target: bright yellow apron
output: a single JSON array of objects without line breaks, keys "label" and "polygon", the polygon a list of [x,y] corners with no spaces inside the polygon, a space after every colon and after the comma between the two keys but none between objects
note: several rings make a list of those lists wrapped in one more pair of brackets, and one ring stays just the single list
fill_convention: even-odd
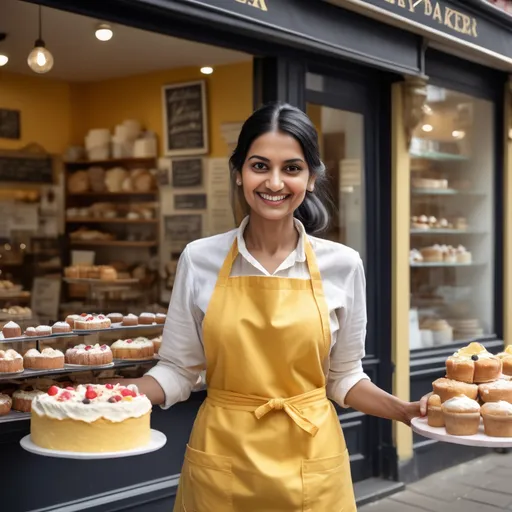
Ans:
[{"label": "bright yellow apron", "polygon": [[238,254],[236,239],[220,271],[203,324],[203,337],[207,371],[208,396],[198,413],[186,452],[174,512],[356,512],[347,448],[335,409],[326,397],[323,364],[329,356],[331,337],[328,313],[320,273],[309,241],[304,244],[311,280],[255,276],[230,277],[233,262]]}]

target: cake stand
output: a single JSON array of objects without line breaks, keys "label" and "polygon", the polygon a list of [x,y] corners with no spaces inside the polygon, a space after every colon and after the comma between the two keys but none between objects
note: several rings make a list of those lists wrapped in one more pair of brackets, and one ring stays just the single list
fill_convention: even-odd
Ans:
[{"label": "cake stand", "polygon": [[508,448],[512,447],[512,438],[504,437],[492,437],[485,435],[484,430],[483,421],[481,421],[478,433],[471,436],[456,436],[448,434],[444,427],[433,427],[429,426],[426,417],[417,417],[412,419],[411,423],[411,427],[413,431],[425,437],[439,441],[468,446],[491,448]]},{"label": "cake stand", "polygon": [[22,448],[29,452],[39,455],[50,457],[83,460],[107,459],[141,455],[153,452],[159,450],[166,444],[167,440],[165,434],[151,428],[151,436],[149,444],[145,446],[129,450],[113,452],[105,452],[93,453],[62,451],[47,449],[38,446],[33,443],[30,435],[27,435],[20,440],[20,444]]}]

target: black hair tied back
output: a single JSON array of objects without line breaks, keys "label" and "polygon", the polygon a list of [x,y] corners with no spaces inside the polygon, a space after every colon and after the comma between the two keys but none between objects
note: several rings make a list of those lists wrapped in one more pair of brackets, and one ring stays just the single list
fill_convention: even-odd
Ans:
[{"label": "black hair tied back", "polygon": [[304,200],[294,213],[295,217],[302,222],[307,232],[311,234],[321,233],[327,229],[330,223],[330,210],[332,206],[332,202],[329,192],[325,166],[321,160],[319,148],[317,131],[308,116],[301,110],[288,104],[278,103],[272,103],[264,106],[253,113],[245,122],[240,133],[237,146],[230,159],[230,167],[233,205],[237,201],[245,209],[244,214],[248,213],[248,208],[243,197],[243,193],[240,188],[236,186],[236,173],[241,171],[251,145],[255,139],[269,132],[278,131],[294,137],[299,143],[303,151],[311,176],[315,176],[315,186],[313,192],[307,191]]}]

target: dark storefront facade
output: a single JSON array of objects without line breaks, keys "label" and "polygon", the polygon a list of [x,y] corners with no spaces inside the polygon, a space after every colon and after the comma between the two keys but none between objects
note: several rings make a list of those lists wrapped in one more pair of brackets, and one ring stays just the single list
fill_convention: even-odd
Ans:
[{"label": "dark storefront facade", "polygon": [[[504,181],[504,94],[507,72],[512,69],[512,30],[503,19],[485,10],[475,1],[465,8],[459,2],[396,0],[343,1],[272,0],[118,0],[104,2],[46,0],[38,3],[117,23],[254,54],[254,106],[273,100],[287,101],[306,110],[324,134],[324,159],[352,164],[352,181],[340,183],[335,197],[341,204],[355,197],[353,227],[333,233],[336,240],[356,247],[362,254],[367,274],[369,323],[364,368],[375,384],[406,399],[417,400],[444,371],[444,358],[465,342],[455,340],[442,347],[409,347],[410,281],[414,281],[414,269],[409,277],[409,251],[415,242],[410,239],[410,150],[415,131],[423,118],[427,84],[484,100],[490,105],[489,124],[493,131],[490,175],[493,181],[493,199],[489,207],[493,233],[490,255],[492,262],[492,321],[479,338],[491,351],[499,350],[508,339],[503,312],[509,291],[504,276],[505,221],[501,193]],[[166,411],[154,408],[153,427],[167,434],[168,442],[163,450],[136,458],[99,461],[72,461],[37,457],[21,450],[17,441],[29,432],[29,421],[0,424],[0,452],[7,471],[1,481],[6,512],[88,510],[101,511],[130,510],[147,512],[169,510],[177,486],[185,447],[196,412],[206,396],[204,390]],[[338,410],[348,445],[354,482],[375,479],[406,482],[468,458],[479,456],[482,452],[443,446],[414,437],[408,429],[349,410]],[[339,155],[329,142],[332,134],[344,132],[347,120],[359,128],[350,145],[355,154]],[[27,493],[26,481],[34,482]]]}]

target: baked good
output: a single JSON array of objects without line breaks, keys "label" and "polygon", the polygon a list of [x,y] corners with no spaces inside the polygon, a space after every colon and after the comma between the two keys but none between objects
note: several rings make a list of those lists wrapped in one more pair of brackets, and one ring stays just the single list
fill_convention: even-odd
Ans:
[{"label": "baked good", "polygon": [[427,421],[429,426],[436,427],[444,427],[444,418],[441,406],[441,401],[440,397],[436,394],[432,394],[429,398],[427,404]]},{"label": "baked good", "polygon": [[107,315],[107,318],[109,318],[112,324],[113,323],[121,323],[123,320],[123,315],[120,313],[111,313]]},{"label": "baked good", "polygon": [[0,416],[6,415],[10,412],[12,405],[12,398],[5,394],[0,394]]},{"label": "baked good", "polygon": [[67,350],[65,356],[65,361],[67,364],[86,365],[94,366],[99,365],[105,365],[111,363],[113,359],[112,351],[108,345],[89,345],[81,344]]},{"label": "baked good", "polygon": [[162,340],[162,336],[157,336],[151,340],[153,344],[155,354],[156,353],[158,353],[161,346]]},{"label": "baked good", "polygon": [[466,264],[470,264],[472,261],[472,253],[467,250],[464,246],[460,245],[456,248],[456,253],[457,263]]},{"label": "baked good", "polygon": [[475,384],[471,384],[446,378],[440,378],[433,382],[433,390],[435,394],[439,396],[442,403],[454,397],[463,395],[476,401],[478,394],[478,386]]},{"label": "baked good", "polygon": [[128,450],[148,445],[150,438],[150,415],[152,408],[151,403],[147,397],[139,393],[135,385],[126,386],[107,384],[105,385],[80,385],[73,389],[61,389],[55,386],[49,387],[48,392],[37,396],[33,403],[31,421],[31,440],[40,447],[56,450],[79,452],[110,452]]},{"label": "baked good", "polygon": [[12,349],[5,350],[0,350],[0,373],[9,373],[20,372],[24,370],[23,363],[23,358],[19,353]]},{"label": "baked good", "polygon": [[57,322],[55,323],[54,323],[51,329],[52,334],[65,333],[71,332],[71,328],[68,322]]},{"label": "baked good", "polygon": [[151,325],[155,322],[156,318],[155,314],[151,313],[144,312],[139,315],[138,319],[138,323],[140,324],[147,325]]},{"label": "baked good", "polygon": [[41,370],[46,369],[60,369],[64,367],[64,354],[60,351],[49,347],[44,349],[40,352],[36,349],[31,349],[25,353],[23,360],[24,360],[24,367],[27,369]]},{"label": "baked good", "polygon": [[12,398],[12,409],[21,412],[30,412],[32,403],[36,396],[44,394],[41,390],[25,390],[21,389],[14,392]]},{"label": "baked good", "polygon": [[449,399],[441,405],[442,408],[446,431],[449,435],[465,436],[477,434],[480,424],[480,405],[476,401],[464,396],[460,396]]},{"label": "baked good", "polygon": [[144,337],[140,337],[135,339],[118,340],[111,345],[111,348],[115,359],[131,359],[136,360],[153,359],[154,355],[154,347],[153,342]]},{"label": "baked good", "polygon": [[28,336],[37,336],[37,332],[35,328],[36,327],[28,327],[25,331],[25,335]]},{"label": "baked good", "polygon": [[486,403],[481,408],[481,413],[483,420],[485,434],[492,437],[512,437],[512,404],[506,401],[499,401]]},{"label": "baked good", "polygon": [[89,176],[87,171],[81,170],[75,172],[68,177],[67,186],[68,191],[72,194],[76,194],[86,192],[89,190]]},{"label": "baked good", "polygon": [[2,329],[2,333],[4,338],[11,338],[20,337],[22,334],[21,327],[16,323],[12,321],[10,321],[6,323]]},{"label": "baked good", "polygon": [[501,359],[502,363],[502,373],[508,376],[512,376],[512,345],[508,345],[504,350],[505,351],[498,354],[496,355]]},{"label": "baked good", "polygon": [[419,250],[425,262],[443,262],[443,254],[440,246],[436,245],[431,247],[426,247]]},{"label": "baked good", "polygon": [[100,267],[100,279],[103,280],[109,281],[116,280],[118,277],[117,272],[113,267],[109,266],[104,266]]},{"label": "baked good", "polygon": [[490,382],[498,379],[502,368],[501,359],[488,352],[483,346],[476,342],[473,342],[455,353],[447,359],[446,364],[447,378],[469,383],[479,383]]},{"label": "baked good", "polygon": [[125,326],[133,326],[138,325],[138,318],[137,316],[132,314],[127,314],[129,315],[124,316],[122,321],[122,325]]},{"label": "baked good", "polygon": [[52,329],[50,326],[44,325],[40,325],[35,328],[36,332],[36,336],[50,336],[52,333]]},{"label": "baked good", "polygon": [[484,402],[493,402],[504,401],[508,402],[512,404],[512,382],[508,380],[503,379],[499,379],[493,382],[481,384],[478,386],[480,399]]},{"label": "baked good", "polygon": [[68,315],[65,320],[69,325],[71,329],[74,329],[75,327],[75,321],[81,319],[81,316],[76,314],[71,314],[73,315]]},{"label": "baked good", "polygon": [[75,320],[75,329],[80,330],[90,330],[105,329],[110,327],[111,323],[110,319],[105,316],[101,314],[97,315],[88,314],[83,314],[80,319]]},{"label": "baked good", "polygon": [[430,323],[428,328],[432,331],[434,344],[437,345],[450,344],[453,340],[453,330],[446,320],[442,319],[437,319],[439,320],[434,320]]},{"label": "baked good", "polygon": [[155,316],[155,320],[157,324],[165,324],[165,323],[167,316],[166,314],[161,313],[157,313]]}]

